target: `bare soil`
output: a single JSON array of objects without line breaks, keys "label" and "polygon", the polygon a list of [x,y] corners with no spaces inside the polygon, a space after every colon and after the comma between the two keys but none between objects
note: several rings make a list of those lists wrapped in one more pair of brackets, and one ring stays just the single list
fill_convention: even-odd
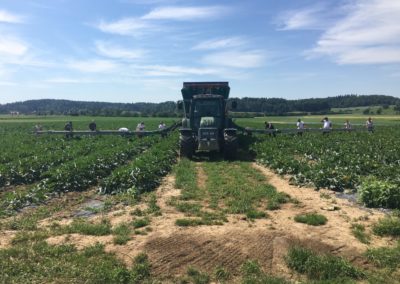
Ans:
[{"label": "bare soil", "polygon": [[[46,240],[51,244],[73,243],[80,249],[99,242],[105,245],[106,251],[114,253],[129,266],[134,257],[141,252],[147,253],[152,264],[153,273],[161,277],[168,277],[185,273],[188,266],[193,266],[201,270],[211,272],[219,265],[235,273],[247,259],[257,260],[267,272],[293,279],[299,279],[285,265],[284,257],[292,244],[299,243],[310,248],[343,256],[358,265],[365,265],[361,255],[367,248],[391,245],[395,241],[387,238],[377,238],[372,235],[370,246],[363,244],[351,234],[351,224],[355,222],[363,224],[369,232],[372,224],[385,215],[378,210],[363,208],[346,200],[336,198],[334,192],[327,190],[316,191],[310,188],[301,188],[289,184],[288,180],[277,175],[268,169],[254,163],[252,167],[265,175],[269,183],[275,186],[277,190],[288,194],[300,202],[283,204],[281,209],[268,212],[269,218],[249,221],[242,215],[229,215],[227,224],[215,226],[179,227],[175,225],[176,219],[183,218],[184,214],[179,212],[167,202],[172,198],[180,195],[180,190],[175,187],[175,178],[172,174],[165,178],[156,192],[158,206],[161,208],[162,216],[151,216],[150,230],[140,229],[147,234],[132,234],[132,239],[124,245],[113,245],[113,236],[87,236],[74,234],[52,237]],[[103,218],[108,218],[113,226],[129,222],[137,218],[130,213],[139,208],[144,211],[147,207],[145,203],[133,206],[120,206],[111,212],[98,214],[87,218],[95,223]],[[327,225],[315,227],[293,221],[296,214],[315,212],[325,215],[328,219]],[[76,206],[72,206],[69,212],[58,213],[40,223],[40,227],[46,227],[53,223],[68,224],[74,218],[72,213]],[[0,248],[9,246],[14,231],[1,231],[0,236]],[[198,186],[204,188],[207,177],[199,165],[198,176]],[[335,206],[337,210],[332,210]]]}]

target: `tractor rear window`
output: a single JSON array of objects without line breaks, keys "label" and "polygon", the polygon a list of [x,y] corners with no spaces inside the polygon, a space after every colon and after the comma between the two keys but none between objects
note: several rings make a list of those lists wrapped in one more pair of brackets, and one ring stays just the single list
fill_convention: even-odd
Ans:
[{"label": "tractor rear window", "polygon": [[197,117],[214,116],[212,117],[219,116],[220,116],[221,106],[220,107],[220,102],[217,100],[199,100],[194,103],[194,116]]}]

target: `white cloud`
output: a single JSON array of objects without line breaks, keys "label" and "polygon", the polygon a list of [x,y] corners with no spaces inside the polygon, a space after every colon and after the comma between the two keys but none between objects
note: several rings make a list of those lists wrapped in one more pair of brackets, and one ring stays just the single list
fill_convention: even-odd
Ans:
[{"label": "white cloud", "polygon": [[93,60],[73,60],[67,63],[67,66],[72,69],[87,73],[103,73],[112,72],[118,69],[119,65],[113,61],[96,59],[91,59]]},{"label": "white cloud", "polygon": [[82,79],[71,78],[65,77],[57,77],[53,78],[50,78],[43,81],[47,83],[60,84],[74,84],[85,83],[89,83],[93,82],[92,80]]},{"label": "white cloud", "polygon": [[0,55],[5,56],[21,56],[25,54],[27,52],[28,48],[27,44],[26,44],[20,40],[12,37],[4,37],[0,36]]},{"label": "white cloud", "polygon": [[205,19],[209,19],[220,15],[227,10],[223,7],[219,6],[191,7],[179,7],[172,6],[168,7],[160,7],[156,8],[148,13],[142,17],[142,19],[149,20],[190,20]]},{"label": "white cloud", "polygon": [[97,52],[102,55],[108,57],[121,59],[125,59],[129,60],[142,58],[145,54],[146,53],[144,50],[140,49],[128,49],[121,47],[109,42],[100,41],[96,41],[95,44]]},{"label": "white cloud", "polygon": [[13,23],[22,23],[24,18],[19,15],[14,14],[4,10],[0,10],[0,22]]},{"label": "white cloud", "polygon": [[215,39],[204,41],[200,43],[193,47],[193,49],[204,50],[221,49],[226,48],[230,48],[240,46],[245,44],[246,42],[243,38],[239,37],[228,37],[224,38]]},{"label": "white cloud", "polygon": [[310,29],[321,29],[327,20],[328,14],[324,11],[325,7],[321,5],[316,5],[318,6],[314,6],[302,9],[297,10],[287,11],[278,16],[277,22],[279,30],[287,30]]},{"label": "white cloud", "polygon": [[217,69],[209,68],[200,68],[181,66],[176,66],[156,65],[148,65],[144,66],[136,66],[140,69],[144,69],[143,75],[150,76],[173,76],[192,75],[196,75],[200,76],[202,75],[217,74],[218,70]]},{"label": "white cloud", "polygon": [[305,54],[309,57],[320,55],[331,56],[337,63],[344,64],[371,64],[400,63],[400,2],[389,0],[357,0],[354,5],[348,7],[348,12],[347,16],[339,20],[332,26],[324,32],[314,48]]},{"label": "white cloud", "polygon": [[17,84],[15,82],[5,81],[0,81],[0,86],[14,86]]},{"label": "white cloud", "polygon": [[122,19],[117,21],[111,22],[107,22],[101,21],[96,27],[100,30],[104,32],[109,33],[123,35],[128,35],[133,36],[142,34],[144,31],[152,27],[148,22],[135,18],[124,18]]},{"label": "white cloud", "polygon": [[266,58],[265,54],[263,52],[256,50],[251,51],[236,51],[218,52],[206,55],[203,58],[204,63],[216,66],[221,66],[237,68],[254,68],[262,66]]}]

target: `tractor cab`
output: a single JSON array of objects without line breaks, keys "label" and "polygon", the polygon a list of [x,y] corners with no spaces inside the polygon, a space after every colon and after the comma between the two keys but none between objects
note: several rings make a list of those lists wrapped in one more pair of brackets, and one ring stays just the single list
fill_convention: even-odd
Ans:
[{"label": "tractor cab", "polygon": [[179,104],[184,108],[184,117],[182,121],[182,127],[180,130],[180,148],[181,156],[191,157],[195,151],[219,151],[223,152],[225,157],[229,158],[235,155],[237,146],[236,129],[229,128],[232,124],[230,120],[226,115],[226,102],[229,96],[230,88],[228,82],[185,82],[182,89],[183,102]]}]

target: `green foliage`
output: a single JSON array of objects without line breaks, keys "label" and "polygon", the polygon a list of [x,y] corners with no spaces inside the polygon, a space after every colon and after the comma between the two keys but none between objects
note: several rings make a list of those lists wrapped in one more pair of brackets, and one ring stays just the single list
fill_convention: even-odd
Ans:
[{"label": "green foliage", "polygon": [[86,235],[101,236],[108,235],[112,233],[111,225],[109,221],[106,219],[102,219],[100,223],[91,223],[85,220],[81,219],[75,219],[70,225],[62,226],[55,228],[54,231],[55,234],[69,234],[76,233]]},{"label": "green foliage", "polygon": [[305,214],[300,214],[295,216],[294,220],[297,222],[303,223],[314,226],[318,226],[326,224],[327,220],[328,219],[324,216],[320,214],[314,213],[309,213]]},{"label": "green foliage", "polygon": [[291,283],[282,278],[273,277],[268,275],[263,272],[258,262],[253,260],[248,260],[242,265],[241,269],[241,273],[242,279],[241,283],[246,284],[288,284]]},{"label": "green foliage", "polygon": [[154,189],[160,184],[162,177],[166,175],[171,169],[176,160],[177,152],[177,139],[176,135],[172,135],[162,140],[158,143],[152,146],[149,150],[144,152],[135,159],[130,164],[115,171],[101,183],[100,193],[116,193],[127,192],[137,196],[145,192],[148,192]]},{"label": "green foliage", "polygon": [[215,279],[220,282],[223,282],[229,280],[231,276],[228,270],[227,270],[223,267],[222,266],[218,266],[214,271]]},{"label": "green foliage", "polygon": [[259,219],[267,217],[267,214],[266,213],[261,211],[253,210],[254,211],[249,211],[246,213],[246,217],[250,219]]},{"label": "green foliage", "polygon": [[136,259],[131,270],[130,270],[112,254],[104,252],[104,248],[100,243],[86,248],[81,251],[77,251],[75,247],[71,245],[52,246],[44,242],[40,241],[28,246],[24,244],[13,246],[12,248],[0,250],[0,282],[5,283],[81,283],[83,278],[86,283],[141,283],[150,276],[150,266],[147,258]]},{"label": "green foliage", "polygon": [[137,228],[141,228],[149,225],[150,224],[150,220],[146,217],[144,218],[140,218],[136,219],[133,221],[132,222],[133,227],[137,229]]},{"label": "green foliage", "polygon": [[373,232],[377,235],[382,236],[400,236],[400,217],[394,216],[389,216],[379,220],[378,223],[374,224],[373,228]]},{"label": "green foliage", "polygon": [[163,213],[161,213],[161,209],[157,204],[157,198],[155,194],[153,193],[152,192],[149,196],[148,203],[148,207],[146,211],[146,213],[150,214],[154,214],[155,216],[159,216]]},{"label": "green foliage", "polygon": [[361,243],[368,244],[370,243],[370,237],[365,231],[365,227],[361,224],[352,224],[352,233]]},{"label": "green foliage", "polygon": [[210,278],[208,274],[202,272],[192,267],[189,267],[187,270],[187,274],[191,280],[194,284],[207,284],[210,282]]},{"label": "green foliage", "polygon": [[181,189],[181,199],[185,200],[196,199],[200,198],[200,190],[197,185],[197,176],[196,169],[194,163],[187,159],[185,157],[179,161],[174,170],[175,172],[175,184],[177,188]]},{"label": "green foliage", "polygon": [[286,260],[288,267],[302,274],[306,274],[309,279],[316,280],[327,280],[341,278],[363,279],[365,276],[364,272],[354,267],[348,262],[342,258],[326,254],[324,255],[320,255],[308,249],[302,247],[294,246],[289,251]]},{"label": "green foliage", "polygon": [[363,201],[371,206],[382,206],[390,208],[399,207],[400,169],[397,164],[400,159],[400,144],[396,142],[400,139],[400,128],[396,126],[391,127],[379,126],[374,134],[363,132],[339,133],[332,133],[324,136],[320,133],[306,133],[300,137],[295,137],[288,135],[281,135],[271,139],[267,139],[263,136],[255,136],[256,142],[251,146],[251,150],[255,152],[258,162],[273,169],[279,174],[291,176],[291,182],[298,185],[314,186],[316,188],[326,188],[338,191],[346,189],[356,189],[367,176],[374,176],[378,182],[375,184],[379,187],[375,191],[367,180],[363,186],[366,190],[362,194]]},{"label": "green foliage", "polygon": [[375,248],[368,249],[368,250],[365,254],[368,259],[374,263],[379,267],[386,267],[391,269],[395,269],[399,267],[400,267],[400,242],[398,242],[397,246],[392,248],[387,247]]},{"label": "green foliage", "polygon": [[186,218],[182,218],[184,219],[177,219],[175,222],[176,225],[179,226],[185,227],[190,226],[194,226],[205,225],[205,223],[202,219],[198,218],[190,218],[192,219]]},{"label": "green foliage", "polygon": [[149,278],[151,274],[151,266],[147,255],[143,253],[139,253],[135,258],[134,261],[134,265],[131,272],[131,282],[134,283],[143,283],[144,280]]},{"label": "green foliage", "polygon": [[122,245],[127,243],[131,238],[131,235],[130,237],[132,230],[131,225],[127,223],[122,223],[113,229],[113,234],[115,235],[113,240],[114,244]]},{"label": "green foliage", "polygon": [[373,176],[369,176],[364,179],[358,187],[359,200],[369,207],[376,207],[395,208],[400,209],[400,186],[388,181],[380,180]]}]

